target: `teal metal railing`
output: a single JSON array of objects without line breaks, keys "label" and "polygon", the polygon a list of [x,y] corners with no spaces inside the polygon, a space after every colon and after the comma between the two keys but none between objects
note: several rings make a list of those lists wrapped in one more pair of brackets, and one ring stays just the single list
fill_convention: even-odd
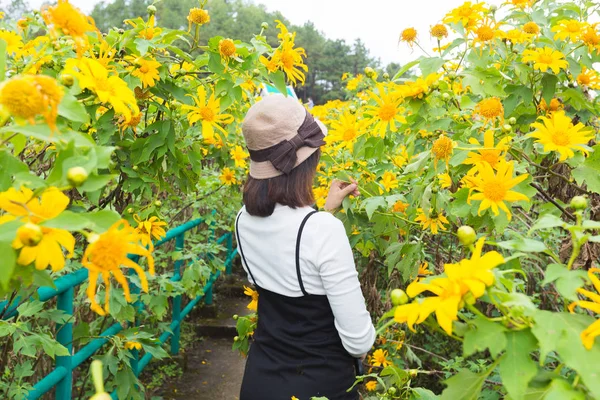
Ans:
[{"label": "teal metal railing", "polygon": [[[120,323],[115,323],[90,342],[73,354],[73,322],[68,322],[63,325],[57,325],[56,341],[66,347],[71,355],[67,356],[56,356],[55,369],[38,382],[28,394],[26,400],[36,400],[56,386],[55,397],[58,400],[72,399],[72,372],[84,362],[89,359],[109,341],[111,337],[123,330],[124,326]],[[172,303],[172,321],[168,330],[162,333],[159,338],[161,345],[171,338],[170,351],[172,355],[178,354],[180,347],[180,330],[181,322],[198,303],[202,300],[209,305],[213,303],[213,285],[220,274],[220,269],[212,274],[204,287],[203,294],[193,299],[182,309],[182,300],[181,295],[174,297]],[[37,290],[39,300],[44,302],[56,297],[57,301],[56,307],[68,315],[73,316],[74,288],[87,280],[88,274],[87,269],[81,269],[75,272],[62,276],[54,281],[55,287],[42,287]],[[186,232],[202,224],[204,219],[195,219],[168,231],[165,237],[155,243],[155,248],[175,239],[175,249],[180,251],[184,248]],[[226,244],[227,256],[225,262],[225,274],[231,274],[232,263],[238,251],[233,248],[232,232],[228,232],[217,238],[217,244]],[[132,350],[133,357],[131,365],[137,377],[152,359],[152,354],[146,353],[140,358],[137,350]],[[174,271],[171,280],[177,281],[181,280],[184,263],[183,259],[174,262]],[[17,313],[16,309],[19,299],[15,299],[14,304],[6,305],[7,309],[4,313],[4,318],[9,318]],[[142,310],[143,305],[139,301],[134,304],[136,311],[136,315]],[[132,294],[139,287],[131,285]],[[112,394],[113,399],[117,399],[115,390]],[[211,228],[211,236],[215,230]],[[136,325],[140,323],[136,317]]]}]

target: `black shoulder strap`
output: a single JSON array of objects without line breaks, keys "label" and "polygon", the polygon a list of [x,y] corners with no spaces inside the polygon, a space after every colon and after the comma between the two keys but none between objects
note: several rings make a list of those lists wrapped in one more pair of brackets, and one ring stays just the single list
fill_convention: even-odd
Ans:
[{"label": "black shoulder strap", "polygon": [[242,213],[240,212],[237,217],[236,220],[235,225],[236,237],[242,260],[246,267],[252,279],[253,283],[257,286],[255,279],[251,271],[242,249],[242,245],[240,240],[239,229],[239,220]]},{"label": "black shoulder strap", "polygon": [[297,275],[300,288],[302,292],[305,296],[308,295],[304,287],[301,275],[300,268],[300,246],[302,233],[305,225],[310,216],[318,212],[317,211],[313,211],[307,214],[300,225],[298,232],[297,239],[295,256],[296,266]]}]

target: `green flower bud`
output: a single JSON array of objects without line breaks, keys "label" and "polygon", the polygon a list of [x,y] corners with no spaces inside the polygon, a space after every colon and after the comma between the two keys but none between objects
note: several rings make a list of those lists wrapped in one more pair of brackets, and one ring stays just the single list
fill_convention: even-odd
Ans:
[{"label": "green flower bud", "polygon": [[473,228],[465,225],[466,226],[461,226],[457,231],[457,235],[460,243],[464,245],[464,246],[468,246],[476,242],[476,234]]},{"label": "green flower bud", "polygon": [[67,172],[67,180],[71,186],[76,187],[80,186],[88,179],[88,174],[86,170],[82,167],[71,167]]},{"label": "green flower bud", "polygon": [[570,206],[572,208],[575,210],[584,210],[587,208],[588,204],[586,197],[582,196],[576,196],[571,199]]}]

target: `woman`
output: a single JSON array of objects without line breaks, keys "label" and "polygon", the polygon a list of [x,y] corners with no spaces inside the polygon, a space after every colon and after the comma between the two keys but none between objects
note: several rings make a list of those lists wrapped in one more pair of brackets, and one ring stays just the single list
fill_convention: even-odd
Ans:
[{"label": "woman", "polygon": [[[244,206],[236,218],[236,232],[239,252],[249,280],[255,285],[258,292],[258,325],[250,348],[239,400],[289,400],[294,396],[301,400],[324,396],[331,400],[358,400],[356,389],[348,392],[355,379],[355,360],[364,358],[375,339],[375,331],[365,306],[351,249],[343,224],[328,212],[317,212],[310,207],[314,203],[312,187],[326,130],[320,121],[316,120],[294,99],[280,95],[271,95],[252,106],[244,119],[242,128],[251,159],[248,179],[244,189]],[[339,207],[348,194],[358,195],[357,183],[346,185],[334,180],[324,209],[331,211]]]}]

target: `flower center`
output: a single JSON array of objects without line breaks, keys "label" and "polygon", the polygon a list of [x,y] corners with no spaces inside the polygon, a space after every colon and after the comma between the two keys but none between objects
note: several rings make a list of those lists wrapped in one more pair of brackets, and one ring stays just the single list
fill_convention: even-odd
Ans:
[{"label": "flower center", "polygon": [[114,240],[110,238],[99,238],[94,244],[94,248],[90,255],[91,262],[96,266],[106,271],[114,270],[119,268],[122,260],[126,257],[127,251],[127,242],[122,240]]},{"label": "flower center", "polygon": [[570,21],[567,25],[567,30],[570,32],[574,33],[579,32],[580,28],[580,26],[578,22],[574,21]]},{"label": "flower center", "polygon": [[139,71],[143,73],[144,74],[148,73],[149,69],[150,68],[146,65],[142,65],[139,69]]},{"label": "flower center", "polygon": [[484,189],[483,193],[486,198],[494,202],[498,202],[502,201],[505,197],[507,191],[502,182],[496,181],[492,181],[484,184]]},{"label": "flower center", "polygon": [[552,134],[551,139],[553,143],[559,146],[565,146],[569,145],[570,142],[569,137],[566,133],[567,132],[560,131],[556,131]]},{"label": "flower center", "polygon": [[286,51],[281,54],[281,61],[282,63],[286,69],[292,69],[294,64],[294,59],[293,54],[290,53],[292,52]]},{"label": "flower center", "polygon": [[390,120],[396,115],[397,111],[396,107],[394,105],[390,104],[383,104],[380,109],[378,114],[381,120],[385,121],[389,121]]},{"label": "flower center", "polygon": [[488,41],[493,39],[494,35],[494,31],[488,26],[482,26],[484,27],[480,27],[477,31],[477,34],[478,38],[482,41]]},{"label": "flower center", "polygon": [[484,150],[482,151],[481,152],[481,159],[489,164],[493,167],[495,167],[499,161],[500,157],[499,156],[499,152],[491,150]]},{"label": "flower center", "polygon": [[590,81],[590,77],[584,74],[580,74],[578,78],[579,83],[583,85],[589,85]]},{"label": "flower center", "polygon": [[552,64],[553,60],[552,56],[547,54],[543,54],[539,55],[539,62],[543,64]]},{"label": "flower center", "polygon": [[208,107],[201,107],[199,112],[203,121],[211,122],[214,120],[215,116],[213,110]]},{"label": "flower center", "polygon": [[348,128],[350,129],[345,130],[342,136],[344,141],[349,141],[353,140],[356,136],[356,130],[352,128]]}]

